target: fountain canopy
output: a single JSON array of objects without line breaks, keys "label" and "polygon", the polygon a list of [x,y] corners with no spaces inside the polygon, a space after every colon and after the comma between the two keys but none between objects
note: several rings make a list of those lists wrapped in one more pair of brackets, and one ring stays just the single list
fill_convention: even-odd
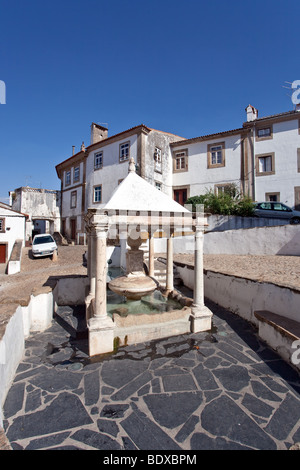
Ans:
[{"label": "fountain canopy", "polygon": [[[116,213],[120,223],[120,214],[126,214],[126,230],[127,242],[129,249],[126,254],[126,274],[109,282],[109,288],[114,292],[125,297],[130,300],[137,300],[144,296],[149,294],[157,288],[157,283],[149,276],[145,274],[144,267],[143,252],[140,248],[143,241],[143,232],[148,232],[148,236],[158,228],[158,222],[161,227],[167,222],[168,229],[170,225],[169,214],[190,213],[189,211],[165,194],[160,191],[136,174],[134,161],[132,158],[129,165],[129,171],[128,175],[116,189],[108,203],[105,206],[103,210]],[[118,224],[118,233],[120,233],[120,224]],[[162,213],[168,214],[163,218]]]}]

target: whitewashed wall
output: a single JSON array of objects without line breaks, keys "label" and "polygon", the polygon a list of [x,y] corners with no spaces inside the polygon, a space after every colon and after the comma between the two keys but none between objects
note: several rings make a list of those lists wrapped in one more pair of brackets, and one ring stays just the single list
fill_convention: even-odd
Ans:
[{"label": "whitewashed wall", "polygon": [[275,174],[263,176],[256,176],[255,181],[255,188],[256,194],[255,199],[258,201],[265,201],[265,193],[280,192],[280,201],[290,206],[294,207],[294,186],[300,186],[300,174],[297,167],[297,150],[300,146],[299,121],[297,119],[273,124],[273,138],[260,141],[254,141],[254,155],[265,154],[271,152],[275,152]]},{"label": "whitewashed wall", "polygon": [[[118,181],[125,178],[128,174],[128,160],[120,163],[119,160],[119,145],[126,142],[130,142],[130,159],[132,156],[136,162],[137,160],[137,135],[135,134],[106,145],[90,152],[87,158],[86,165],[86,179],[87,183],[86,190],[86,209],[93,207],[101,208],[110,198],[114,190],[118,185]],[[93,188],[98,185],[102,185],[102,203],[93,203]],[[100,169],[94,170],[94,156],[101,151],[103,151],[103,167]]]},{"label": "whitewashed wall", "polygon": [[24,244],[25,236],[25,216],[16,214],[16,212],[4,209],[5,208],[0,207],[0,217],[5,219],[5,232],[0,232],[0,243],[8,243],[7,258],[9,259],[12,249],[14,244],[17,239],[23,240]]},{"label": "whitewashed wall", "polygon": [[[233,183],[240,185],[241,165],[241,137],[239,134],[225,137],[216,138],[199,142],[190,143],[185,146],[173,147],[173,151],[179,150],[184,148],[188,148],[188,171],[184,172],[173,173],[173,187],[184,186],[190,187],[190,196],[200,195],[205,193],[207,189],[214,189],[214,184]],[[218,143],[225,142],[225,167],[207,168],[207,145]]]}]

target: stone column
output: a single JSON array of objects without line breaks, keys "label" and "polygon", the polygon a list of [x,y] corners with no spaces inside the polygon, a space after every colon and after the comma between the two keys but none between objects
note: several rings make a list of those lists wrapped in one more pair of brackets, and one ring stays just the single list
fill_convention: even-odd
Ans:
[{"label": "stone column", "polygon": [[194,264],[194,298],[192,306],[192,332],[194,333],[202,331],[206,331],[211,329],[211,321],[212,313],[204,304],[204,287],[203,264],[203,225],[196,225],[195,230],[195,241]]},{"label": "stone column", "polygon": [[94,262],[95,264],[95,297],[92,301],[92,317],[88,320],[89,338],[89,355],[92,356],[113,351],[114,337],[113,328],[114,330],[114,324],[111,318],[107,314],[106,301],[107,291],[106,280],[107,272],[106,249],[106,242],[108,230],[108,225],[106,217],[102,216],[102,220],[95,223],[94,226],[95,240],[94,238],[95,249],[93,255],[95,254]]},{"label": "stone column", "polygon": [[170,228],[170,232],[169,235],[167,239],[167,259],[166,280],[166,288],[167,292],[170,292],[174,290],[173,269],[173,236],[174,230]]},{"label": "stone column", "polygon": [[87,272],[89,279],[89,291],[87,296],[85,300],[86,310],[86,320],[87,322],[92,315],[91,310],[91,302],[95,297],[95,239],[96,233],[90,228],[92,227],[87,226],[88,242],[88,251],[87,268]]},{"label": "stone column", "polygon": [[150,229],[148,233],[149,233],[149,275],[150,277],[154,277],[154,239],[152,230]]}]

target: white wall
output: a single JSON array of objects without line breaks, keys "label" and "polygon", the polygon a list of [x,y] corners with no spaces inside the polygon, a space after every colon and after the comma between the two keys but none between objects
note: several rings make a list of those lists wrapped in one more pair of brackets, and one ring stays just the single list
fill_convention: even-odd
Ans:
[{"label": "white wall", "polygon": [[[290,206],[294,207],[294,186],[300,186],[300,174],[297,167],[297,148],[300,148],[299,120],[296,119],[288,121],[273,124],[273,138],[260,141],[254,141],[254,155],[265,154],[271,152],[275,152],[275,174],[263,176],[256,176],[255,180],[256,194],[255,199],[258,201],[265,201],[265,192],[280,192],[280,201]],[[269,127],[266,123],[265,127]]]},{"label": "white wall", "polygon": [[[241,139],[239,134],[192,143],[178,147],[174,146],[173,151],[188,148],[188,171],[184,172],[173,173],[173,186],[190,186],[190,196],[204,194],[207,189],[214,189],[214,184],[230,183],[234,182],[239,186],[240,182],[241,168],[241,147],[240,143]],[[207,145],[225,141],[225,167],[207,168]]]},{"label": "white wall", "polygon": [[14,212],[0,207],[0,218],[5,218],[5,232],[0,232],[0,243],[8,243],[8,247],[7,260],[9,259],[13,246],[16,240],[19,239],[24,241],[25,233],[25,217]]},{"label": "white wall", "polygon": [[[128,160],[120,163],[119,160],[119,148],[121,143],[130,142],[130,157],[137,161],[137,135],[135,134],[122,139],[108,144],[90,152],[86,161],[86,179],[87,183],[86,190],[86,209],[93,207],[101,208],[110,198],[114,190],[118,185],[118,181],[125,178],[128,174]],[[102,185],[102,203],[93,203],[93,188],[98,185]],[[94,156],[101,151],[103,151],[103,167],[100,169],[94,170]]]},{"label": "white wall", "polygon": [[230,230],[223,232],[209,232],[204,235],[204,254],[221,254],[244,255],[283,255],[287,256],[291,255],[300,256],[300,226],[288,225],[268,227],[259,227],[248,229]]}]

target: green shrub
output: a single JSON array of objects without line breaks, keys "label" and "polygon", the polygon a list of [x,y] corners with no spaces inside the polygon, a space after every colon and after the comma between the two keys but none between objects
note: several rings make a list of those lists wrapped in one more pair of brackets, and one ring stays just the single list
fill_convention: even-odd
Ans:
[{"label": "green shrub", "polygon": [[205,194],[191,197],[185,203],[192,206],[192,210],[196,212],[197,206],[203,204],[205,212],[213,214],[225,215],[252,216],[254,213],[253,201],[248,196],[244,196],[240,194],[237,188],[234,184],[230,184],[224,191],[217,195],[211,190],[207,191]]}]

